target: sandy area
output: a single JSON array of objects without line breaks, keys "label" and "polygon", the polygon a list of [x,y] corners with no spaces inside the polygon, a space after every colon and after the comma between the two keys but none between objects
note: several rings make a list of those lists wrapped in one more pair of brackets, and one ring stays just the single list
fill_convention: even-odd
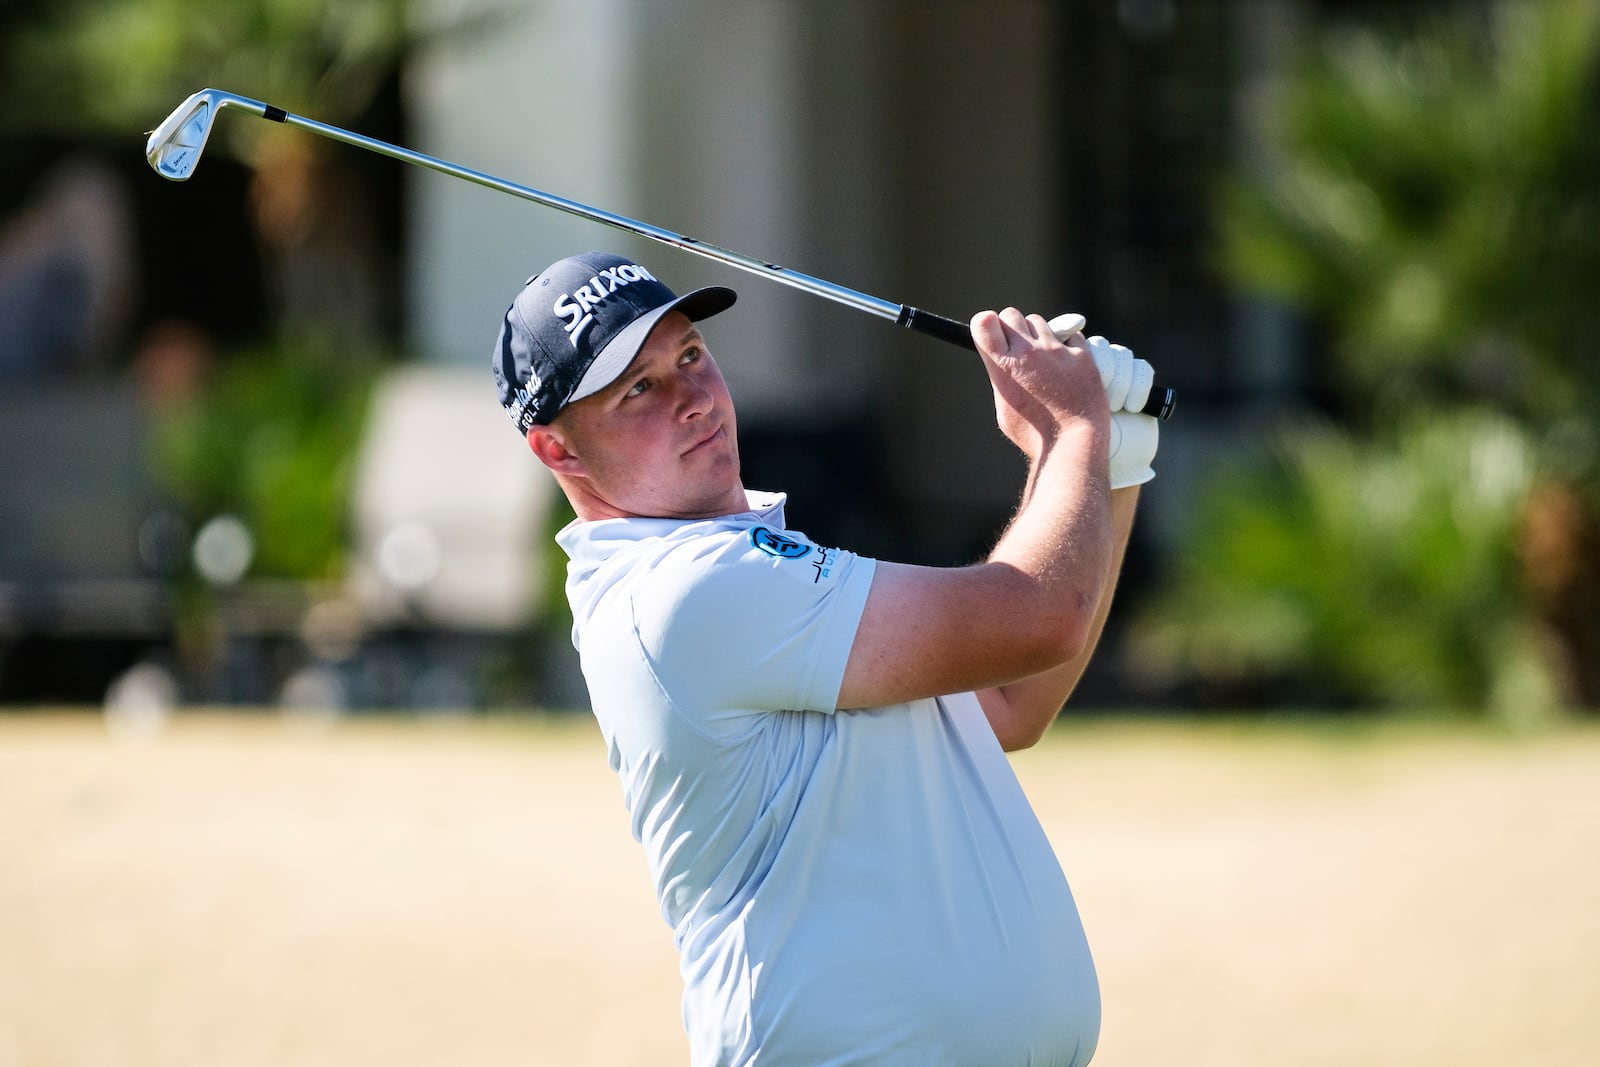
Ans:
[{"label": "sandy area", "polygon": [[[212,1067],[496,1064],[653,1065],[684,1063],[675,961],[597,736],[586,722],[366,722],[313,731],[272,717],[183,716],[153,739],[113,738],[95,716],[0,715],[0,1067]],[[1600,1053],[1600,730],[1565,731],[1518,739],[1427,727],[1350,730],[1117,723],[1062,727],[1016,763],[1074,886],[1101,972],[1106,1014],[1096,1067],[1266,1067],[1369,1064],[1594,1066]]]}]

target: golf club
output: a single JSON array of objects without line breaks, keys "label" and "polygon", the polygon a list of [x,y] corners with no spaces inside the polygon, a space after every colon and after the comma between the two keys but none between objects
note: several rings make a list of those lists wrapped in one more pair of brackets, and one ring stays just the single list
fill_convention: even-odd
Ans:
[{"label": "golf club", "polygon": [[[975,352],[968,324],[906,305],[898,304],[775,264],[752,258],[691,237],[570,200],[294,114],[253,99],[209,88],[190,95],[148,136],[146,158],[159,175],[178,182],[192,176],[220,111],[229,107],[458,178],[629,232],[790,286],[888,320],[896,324]],[[1175,391],[1154,383],[1142,412],[1164,420],[1170,416],[1176,404]]]}]

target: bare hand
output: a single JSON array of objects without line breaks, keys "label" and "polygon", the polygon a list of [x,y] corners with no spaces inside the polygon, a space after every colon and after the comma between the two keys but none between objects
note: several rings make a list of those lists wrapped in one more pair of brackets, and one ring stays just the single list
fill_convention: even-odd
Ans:
[{"label": "bare hand", "polygon": [[984,362],[994,391],[998,428],[1031,459],[1036,461],[1070,423],[1084,422],[1106,433],[1110,412],[1100,374],[1081,332],[1059,340],[1041,315],[1023,315],[1017,308],[1007,308],[1001,312],[985,311],[974,316],[970,324],[977,349]]}]

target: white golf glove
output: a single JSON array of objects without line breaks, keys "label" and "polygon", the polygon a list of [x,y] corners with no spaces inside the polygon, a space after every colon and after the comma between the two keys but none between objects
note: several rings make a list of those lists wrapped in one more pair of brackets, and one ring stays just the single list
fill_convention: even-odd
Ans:
[{"label": "white golf glove", "polygon": [[1121,411],[1111,414],[1109,460],[1110,488],[1114,490],[1140,485],[1153,479],[1155,475],[1152,464],[1159,444],[1159,422],[1155,417],[1132,412]]},{"label": "white golf glove", "polygon": [[[1112,343],[1102,336],[1092,336],[1086,340],[1102,378],[1111,411],[1139,412],[1148,401],[1154,378],[1153,368],[1147,361],[1136,358],[1126,346]],[[1069,312],[1050,320],[1048,324],[1058,340],[1064,341],[1075,332],[1081,332],[1086,324],[1084,316]]]},{"label": "white golf glove", "polygon": [[[1155,477],[1152,464],[1159,442],[1159,422],[1155,417],[1138,413],[1148,400],[1154,379],[1153,367],[1146,361],[1135,357],[1127,347],[1115,344],[1100,336],[1088,337],[1088,346],[1100,372],[1111,412],[1110,465],[1110,485],[1113,490],[1146,483]],[[1060,341],[1084,329],[1086,321],[1082,315],[1068,313],[1050,320],[1048,325]]]}]

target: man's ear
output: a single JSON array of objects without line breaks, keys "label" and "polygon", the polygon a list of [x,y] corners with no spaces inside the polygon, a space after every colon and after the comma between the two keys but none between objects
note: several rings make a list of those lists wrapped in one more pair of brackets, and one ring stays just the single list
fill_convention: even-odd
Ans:
[{"label": "man's ear", "polygon": [[547,467],[558,474],[581,474],[583,470],[582,462],[570,448],[560,433],[548,426],[536,425],[529,428],[526,436],[531,451]]}]

